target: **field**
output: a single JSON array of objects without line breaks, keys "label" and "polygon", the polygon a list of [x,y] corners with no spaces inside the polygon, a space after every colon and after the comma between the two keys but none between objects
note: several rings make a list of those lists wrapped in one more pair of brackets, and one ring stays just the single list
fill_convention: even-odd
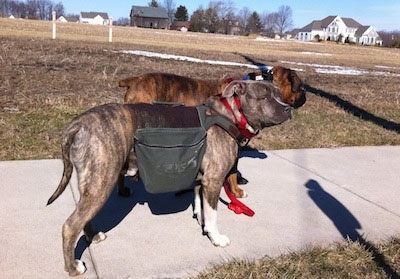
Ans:
[{"label": "field", "polygon": [[[113,27],[113,43],[108,43],[108,27],[58,23],[57,28],[57,40],[51,40],[51,22],[1,19],[0,56],[1,69],[0,98],[0,137],[1,143],[0,160],[59,158],[59,133],[65,123],[78,113],[99,104],[111,102],[122,102],[125,90],[118,87],[118,79],[153,71],[169,72],[200,78],[218,78],[234,75],[243,75],[255,69],[244,66],[228,66],[169,59],[147,57],[120,52],[126,50],[144,50],[162,54],[169,54],[192,57],[204,60],[213,60],[247,64],[281,65],[295,69],[309,86],[307,103],[295,112],[293,122],[265,130],[251,143],[256,148],[267,149],[330,147],[361,145],[400,145],[400,108],[400,53],[398,49],[393,49],[320,43],[301,43],[289,41],[260,40],[253,36],[241,37],[124,27]],[[350,68],[364,71],[359,75],[342,74]],[[322,65],[330,66],[324,70],[336,70],[336,73],[318,73]]]},{"label": "field", "polygon": [[[200,78],[218,78],[245,74],[254,70],[254,65],[262,64],[268,66],[280,65],[297,70],[299,75],[308,84],[307,103],[294,112],[294,119],[286,124],[264,130],[251,143],[252,147],[264,149],[311,148],[368,145],[400,145],[400,50],[396,49],[369,47],[331,43],[303,43],[291,41],[261,39],[254,36],[242,37],[123,27],[113,27],[113,43],[108,42],[109,27],[57,23],[57,40],[51,38],[52,22],[0,19],[0,160],[11,160],[60,158],[59,135],[63,126],[77,114],[96,105],[112,102],[122,103],[125,89],[118,87],[118,81],[123,78],[148,72],[167,72]],[[267,259],[258,263],[237,262],[210,272],[203,278],[233,278],[233,274],[242,274],[235,278],[293,277],[301,278],[317,277],[344,278],[343,270],[350,272],[356,278],[385,278],[385,274],[374,259],[369,245],[348,242],[327,250],[312,249],[275,260]],[[384,261],[389,263],[400,273],[399,238],[377,245],[379,254],[384,254]],[[130,54],[126,50],[138,50],[198,58],[198,62]],[[220,63],[211,64],[206,61],[234,62],[242,65],[231,66]],[[357,265],[348,266],[355,256],[362,262]]]}]

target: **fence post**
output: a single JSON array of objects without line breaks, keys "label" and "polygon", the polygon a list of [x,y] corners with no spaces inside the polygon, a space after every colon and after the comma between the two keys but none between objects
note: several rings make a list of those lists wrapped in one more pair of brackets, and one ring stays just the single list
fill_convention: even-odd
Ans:
[{"label": "fence post", "polygon": [[52,28],[53,26],[52,31],[52,38],[53,40],[56,39],[56,13],[54,10],[52,13],[52,23],[53,21]]},{"label": "fence post", "polygon": [[112,17],[110,17],[109,20],[109,41],[111,44],[112,40]]}]

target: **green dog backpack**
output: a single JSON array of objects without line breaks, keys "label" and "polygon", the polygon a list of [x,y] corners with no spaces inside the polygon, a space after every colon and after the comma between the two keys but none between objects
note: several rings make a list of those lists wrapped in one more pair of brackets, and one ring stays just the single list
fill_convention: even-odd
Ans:
[{"label": "green dog backpack", "polygon": [[142,121],[139,124],[134,137],[134,147],[138,162],[139,175],[149,193],[159,193],[179,191],[190,188],[195,180],[200,168],[202,160],[206,147],[207,129],[213,125],[218,125],[227,130],[230,134],[236,138],[240,138],[240,133],[232,122],[225,118],[217,115],[211,116],[206,114],[207,106],[190,107],[167,104],[141,104],[139,111],[140,116],[151,116],[151,120]]}]

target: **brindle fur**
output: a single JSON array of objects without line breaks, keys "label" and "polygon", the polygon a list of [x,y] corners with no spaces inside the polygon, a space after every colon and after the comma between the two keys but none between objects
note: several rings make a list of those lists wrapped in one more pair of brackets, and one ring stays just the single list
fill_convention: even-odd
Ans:
[{"label": "brindle fur", "polygon": [[[83,230],[88,238],[94,242],[98,242],[105,239],[105,234],[101,232],[95,234],[89,223],[101,209],[110,195],[114,186],[121,178],[121,174],[132,150],[134,133],[140,122],[143,115],[136,108],[141,104],[107,104],[89,110],[79,115],[68,124],[63,131],[61,138],[64,169],[62,178],[58,187],[48,201],[49,205],[62,194],[70,180],[74,165],[77,174],[80,198],[76,208],[64,224],[62,228],[63,249],[65,269],[71,277],[84,273],[86,269],[82,261],[74,259],[74,249],[79,233]],[[207,145],[200,169],[201,178],[202,203],[203,207],[200,206],[200,197],[196,195],[194,203],[195,212],[199,218],[205,232],[215,246],[225,246],[230,243],[229,238],[219,233],[216,224],[217,207],[221,188],[227,174],[234,164],[237,157],[237,143],[226,131],[217,126],[211,126],[207,132]],[[279,90],[269,82],[242,81],[235,81],[230,84],[222,94],[234,106],[233,94],[237,95],[242,104],[242,108],[250,124],[256,129],[279,124],[290,119],[291,115],[290,109],[272,97],[280,97]],[[228,111],[221,103],[218,97],[210,97],[206,102],[213,112],[232,118]],[[196,194],[201,190],[196,186]]]},{"label": "brindle fur", "polygon": [[[199,105],[204,103],[209,96],[220,94],[230,82],[226,79],[219,79],[209,80],[195,79],[168,73],[147,73],[140,76],[131,77],[119,81],[119,86],[127,88],[124,99],[124,103],[132,103],[145,102],[150,103],[154,101],[171,102],[180,102],[186,105]],[[295,108],[301,107],[305,103],[306,99],[302,81],[295,71],[281,66],[275,66],[272,68],[273,76],[273,81],[278,87],[282,95],[282,101]],[[231,190],[236,197],[241,198],[247,195],[245,191],[238,186],[237,179],[237,162],[228,176],[227,180],[231,186]],[[119,193],[122,195],[129,195],[130,191],[123,187],[123,181],[119,186]],[[129,171],[129,173],[135,173],[135,171]]]},{"label": "brindle fur", "polygon": [[148,73],[143,75],[129,78],[119,81],[119,87],[127,87],[127,91],[124,98],[124,103],[134,103],[143,102],[152,103],[153,101],[176,102],[184,103],[185,105],[192,106],[198,105],[204,103],[209,96],[222,93],[228,83],[227,79],[211,80],[206,80],[194,79],[187,77],[166,73]]}]

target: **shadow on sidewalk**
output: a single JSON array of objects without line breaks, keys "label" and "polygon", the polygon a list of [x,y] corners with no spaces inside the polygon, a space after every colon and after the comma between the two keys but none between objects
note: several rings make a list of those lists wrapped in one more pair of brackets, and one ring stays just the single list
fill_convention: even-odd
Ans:
[{"label": "shadow on sidewalk", "polygon": [[384,257],[373,244],[364,239],[362,235],[359,234],[357,230],[363,228],[356,218],[341,202],[324,190],[318,182],[314,180],[310,180],[306,182],[305,186],[308,190],[308,195],[319,208],[324,212],[326,216],[330,218],[333,223],[344,239],[348,239],[354,242],[358,242],[363,245],[366,251],[372,254],[373,258],[377,265],[381,267],[389,278],[400,278],[394,269],[385,261]]},{"label": "shadow on sidewalk", "polygon": [[[106,203],[100,211],[92,221],[92,225],[95,231],[101,231],[105,233],[111,230],[119,224],[132,210],[135,206],[147,204],[152,214],[157,215],[172,214],[184,211],[193,203],[194,196],[193,191],[188,191],[183,194],[178,195],[174,192],[158,194],[151,194],[147,192],[141,180],[135,183],[127,177],[125,179],[125,185],[131,189],[132,193],[130,197],[120,197],[116,186]],[[78,241],[75,250],[75,258],[80,259],[83,253],[90,245],[86,240],[84,234]]]}]

